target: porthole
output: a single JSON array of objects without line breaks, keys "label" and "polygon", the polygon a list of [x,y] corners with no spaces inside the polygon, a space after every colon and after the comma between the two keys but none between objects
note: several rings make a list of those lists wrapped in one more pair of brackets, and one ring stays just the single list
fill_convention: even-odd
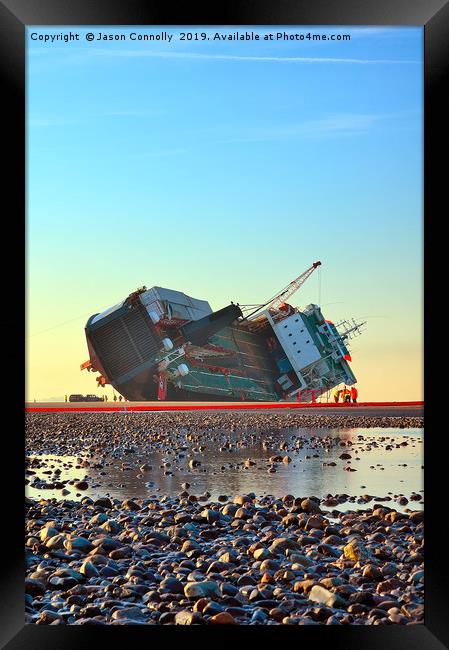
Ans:
[{"label": "porthole", "polygon": [[307,340],[306,342],[307,344],[310,343],[310,340]]},{"label": "porthole", "polygon": [[291,337],[292,335],[292,333],[289,333],[288,336]]}]

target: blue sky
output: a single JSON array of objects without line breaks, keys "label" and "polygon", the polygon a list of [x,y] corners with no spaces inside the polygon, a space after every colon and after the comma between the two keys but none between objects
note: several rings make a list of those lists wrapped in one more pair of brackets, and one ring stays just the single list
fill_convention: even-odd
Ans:
[{"label": "blue sky", "polygon": [[[209,28],[96,28],[28,28],[27,74],[28,375],[31,392],[54,394],[61,372],[74,390],[80,386],[78,364],[87,358],[83,329],[87,316],[118,301],[141,284],[168,286],[210,301],[216,309],[232,300],[247,304],[265,300],[318,258],[323,262],[322,272],[312,277],[295,299],[298,306],[320,300],[332,321],[347,316],[371,318],[366,334],[354,343],[354,372],[374,396],[380,396],[396,371],[407,374],[405,396],[421,392],[422,283],[423,45],[421,28]],[[351,42],[268,41],[251,42],[181,41],[175,37],[182,31],[232,33],[236,31],[351,34]],[[85,41],[85,33],[172,33],[172,43]],[[53,34],[79,32],[80,42],[45,44],[30,39],[31,33]],[[39,332],[71,319],[75,320],[45,334]]]}]

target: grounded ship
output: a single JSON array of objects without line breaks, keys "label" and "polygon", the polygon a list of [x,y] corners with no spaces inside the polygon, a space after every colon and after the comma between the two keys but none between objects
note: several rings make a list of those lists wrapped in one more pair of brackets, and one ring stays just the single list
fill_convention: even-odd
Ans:
[{"label": "grounded ship", "polygon": [[131,401],[165,400],[236,401],[265,401],[296,400],[310,402],[341,383],[352,386],[357,380],[349,366],[351,360],[347,341],[360,331],[362,323],[344,321],[337,326],[324,318],[319,305],[311,304],[301,311],[286,302],[321,263],[316,262],[280,293],[263,305],[241,307],[234,303],[214,312],[207,301],[193,298],[181,292],[159,287],[141,288],[116,305],[89,318],[85,330],[90,359],[80,368],[101,373],[97,378],[98,386],[112,385],[116,391]]}]

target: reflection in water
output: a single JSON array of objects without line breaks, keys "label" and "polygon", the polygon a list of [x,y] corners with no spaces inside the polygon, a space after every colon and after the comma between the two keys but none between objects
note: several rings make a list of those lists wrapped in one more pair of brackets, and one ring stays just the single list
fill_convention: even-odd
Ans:
[{"label": "reflection in water", "polygon": [[[408,497],[411,493],[423,491],[423,429],[386,429],[303,429],[284,431],[271,449],[264,448],[261,443],[243,449],[221,450],[212,442],[205,440],[203,452],[164,453],[132,454],[118,458],[108,457],[103,468],[92,467],[98,459],[89,458],[90,466],[81,467],[82,457],[40,455],[41,467],[33,468],[36,473],[27,477],[32,483],[37,477],[51,483],[55,479],[54,470],[59,470],[58,481],[87,479],[90,488],[81,492],[68,483],[65,488],[71,492],[65,498],[79,499],[85,496],[97,497],[104,494],[122,499],[127,498],[148,497],[152,494],[179,494],[182,483],[189,482],[191,494],[199,495],[209,492],[213,500],[219,496],[253,492],[257,495],[270,494],[278,497],[289,493],[295,496],[316,496],[321,498],[329,494],[392,496],[403,494]],[[34,488],[29,484],[25,492],[29,497],[62,498],[61,489]],[[322,446],[319,438],[330,435],[341,440],[353,442],[352,446]],[[290,457],[291,463],[275,462],[276,473],[269,473],[269,458],[278,455]],[[295,449],[295,435],[307,438],[302,448]],[[202,464],[193,470],[187,465],[193,456]],[[144,462],[152,466],[151,471],[142,473],[139,468]],[[289,451],[279,450],[283,441],[289,442]],[[351,459],[340,459],[341,452],[350,452]],[[229,434],[229,441],[239,440],[237,432]],[[249,458],[256,464],[245,468],[244,461]],[[358,471],[351,472],[342,470],[347,465]],[[414,501],[410,505],[414,510],[421,505]],[[131,469],[122,469],[123,463]]]}]

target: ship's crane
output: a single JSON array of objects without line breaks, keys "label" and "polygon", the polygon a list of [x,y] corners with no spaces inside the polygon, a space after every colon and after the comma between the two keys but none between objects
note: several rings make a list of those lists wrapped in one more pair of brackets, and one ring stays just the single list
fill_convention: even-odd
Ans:
[{"label": "ship's crane", "polygon": [[291,282],[274,298],[268,303],[267,308],[277,309],[291,297],[304,283],[308,279],[315,269],[321,265],[321,261],[317,261],[303,273]]},{"label": "ship's crane", "polygon": [[304,283],[307,280],[317,267],[321,266],[321,262],[319,261],[313,263],[310,267],[286,286],[281,292],[277,294],[266,303],[257,307],[252,313],[245,316],[245,319],[249,319],[256,314],[259,310],[264,308],[273,309],[277,309],[291,297]]}]

